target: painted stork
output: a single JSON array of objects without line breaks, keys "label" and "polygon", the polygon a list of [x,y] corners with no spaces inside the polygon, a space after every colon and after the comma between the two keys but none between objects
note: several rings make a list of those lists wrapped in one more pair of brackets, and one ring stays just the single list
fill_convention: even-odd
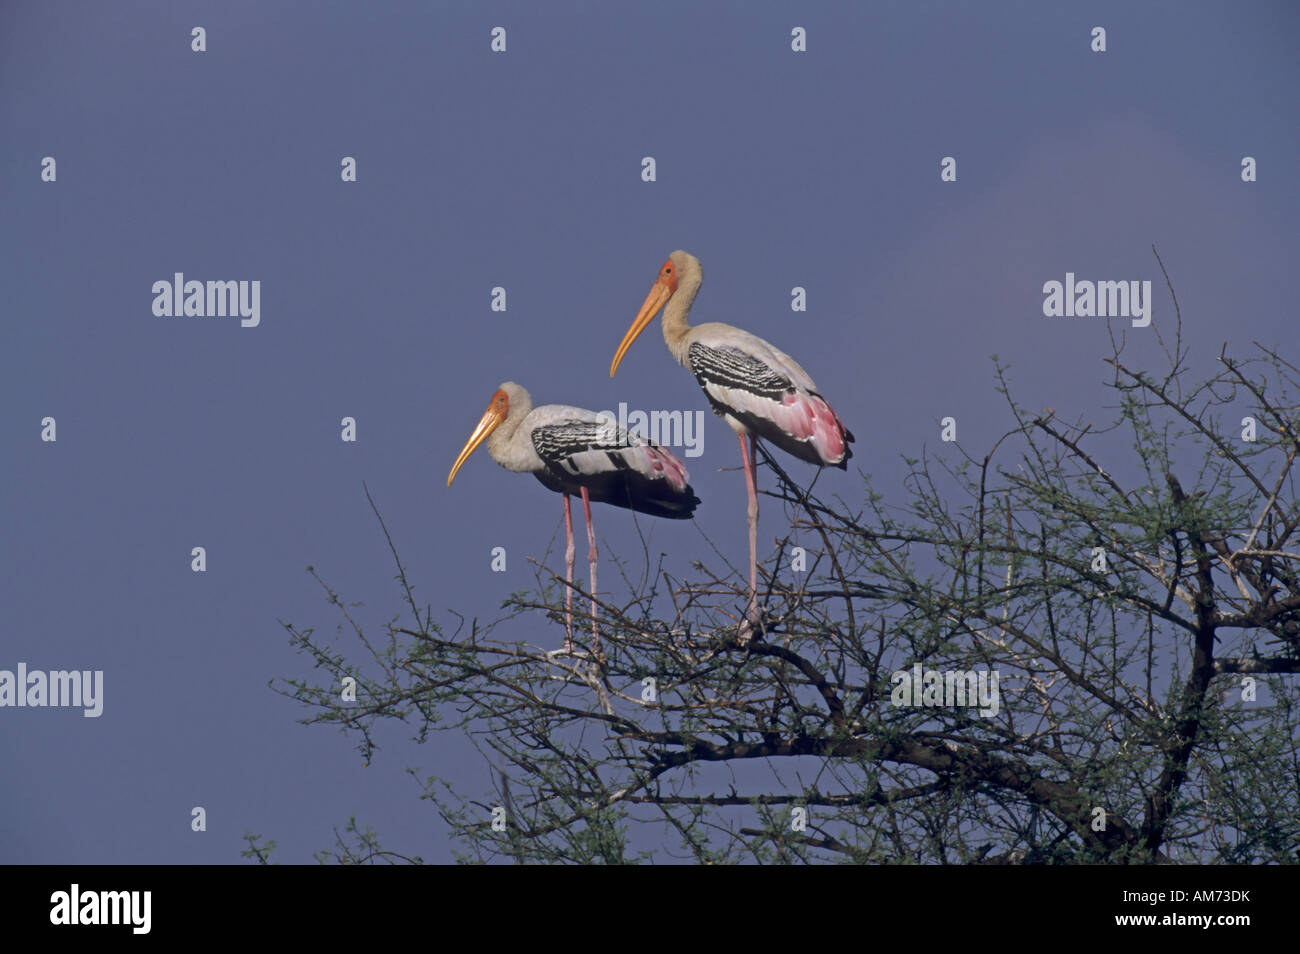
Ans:
[{"label": "painted stork", "polygon": [[563,495],[566,532],[566,652],[572,652],[572,587],[575,551],[569,495],[581,495],[586,520],[592,612],[593,651],[600,657],[596,597],[597,546],[591,519],[590,502],[595,500],[654,516],[676,519],[689,519],[700,501],[693,493],[686,468],[672,453],[635,433],[619,428],[614,420],[582,408],[559,405],[533,406],[529,392],[514,382],[504,382],[492,396],[491,402],[455,461],[446,483],[449,488],[465,461],[485,439],[492,459],[509,471],[532,473],[544,486]]},{"label": "painted stork", "polygon": [[663,264],[656,281],[616,351],[610,366],[611,379],[634,340],[663,308],[663,334],[671,355],[695,376],[713,408],[738,435],[748,491],[749,572],[749,599],[742,636],[745,640],[758,620],[756,593],[756,546],[758,506],[756,491],[756,439],[761,437],[806,462],[845,469],[852,452],[848,444],[855,439],[817,389],[811,378],[795,360],[765,340],[729,324],[713,322],[690,326],[686,318],[703,281],[700,261],[685,251],[674,251]]}]

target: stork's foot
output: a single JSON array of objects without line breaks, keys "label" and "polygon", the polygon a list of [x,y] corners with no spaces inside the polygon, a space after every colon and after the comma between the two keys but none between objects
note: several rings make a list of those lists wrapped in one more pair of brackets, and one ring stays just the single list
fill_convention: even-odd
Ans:
[{"label": "stork's foot", "polygon": [[570,640],[566,640],[563,648],[549,651],[544,654],[548,659],[557,659],[561,657],[569,657],[578,661],[592,659],[603,665],[606,661],[605,653],[598,642],[593,651],[579,647]]},{"label": "stork's foot", "polygon": [[744,619],[737,629],[737,641],[742,646],[748,645],[754,636],[758,634],[758,627],[748,619]]},{"label": "stork's foot", "polygon": [[751,640],[762,634],[762,626],[761,613],[756,602],[750,604],[744,617],[737,628],[737,640],[741,646],[748,645]]}]

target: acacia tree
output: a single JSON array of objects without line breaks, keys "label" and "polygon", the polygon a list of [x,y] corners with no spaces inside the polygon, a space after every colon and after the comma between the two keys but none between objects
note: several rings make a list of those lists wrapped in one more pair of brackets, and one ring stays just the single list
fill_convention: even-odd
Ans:
[{"label": "acacia tree", "polygon": [[[771,457],[763,455],[807,562],[801,571],[787,536],[760,567],[761,634],[747,641],[737,632],[747,597],[741,573],[694,564],[688,580],[657,567],[623,571],[624,596],[597,599],[606,659],[559,652],[564,618],[563,581],[539,568],[537,591],[514,595],[499,620],[443,625],[420,606],[394,549],[405,609],[376,640],[365,633],[341,598],[321,581],[355,641],[333,650],[309,628],[285,627],[323,674],[323,682],[285,681],[278,688],[312,710],[303,721],[343,726],[371,759],[378,723],[400,718],[422,743],[432,731],[464,732],[491,767],[492,783],[471,794],[432,776],[422,782],[468,859],[607,863],[642,860],[1009,863],[1294,862],[1300,859],[1300,580],[1300,521],[1292,467],[1300,444],[1300,371],[1271,349],[1246,362],[1221,354],[1217,371],[1191,386],[1180,333],[1160,374],[1132,366],[1116,341],[1107,375],[1117,401],[1104,428],[1027,410],[1013,398],[1002,367],[995,374],[1008,410],[1008,431],[981,457],[945,444],[945,457],[910,459],[906,500],[887,504],[867,483],[862,503],[829,502],[794,484]],[[900,688],[918,663],[927,671],[998,674],[997,712],[957,705],[900,704]],[[353,825],[327,858],[354,862],[397,857]],[[358,702],[340,702],[339,685],[355,677]]]}]

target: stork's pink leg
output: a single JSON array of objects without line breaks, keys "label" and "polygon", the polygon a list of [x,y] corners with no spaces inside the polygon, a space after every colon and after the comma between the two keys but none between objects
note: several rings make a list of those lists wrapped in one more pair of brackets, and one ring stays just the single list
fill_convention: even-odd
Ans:
[{"label": "stork's pink leg", "polygon": [[581,491],[586,521],[589,549],[589,566],[593,646],[593,653],[599,660],[604,661],[604,655],[601,649],[597,623],[597,607],[596,596],[597,564],[598,550],[591,517],[588,491],[584,486]]},{"label": "stork's pink leg", "polygon": [[[758,615],[756,593],[756,549],[758,506],[756,490],[756,451],[755,440],[752,435],[742,434],[739,438],[748,494],[748,506],[749,578],[748,603],[745,618],[748,623],[753,624],[758,623]],[[749,632],[748,627],[741,632]]]},{"label": "stork's pink leg", "polygon": [[570,497],[566,492],[563,496],[566,534],[566,543],[565,558],[566,562],[565,617],[566,632],[565,653],[572,653],[573,649],[572,638],[572,592],[573,574],[575,562],[575,549],[571,514]]}]

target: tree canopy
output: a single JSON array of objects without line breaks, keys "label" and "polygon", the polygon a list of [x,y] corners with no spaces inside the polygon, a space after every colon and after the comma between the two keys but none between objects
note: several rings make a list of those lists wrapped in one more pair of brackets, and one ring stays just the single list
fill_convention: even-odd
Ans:
[{"label": "tree canopy", "polygon": [[[539,568],[536,590],[513,595],[496,621],[440,619],[418,600],[394,548],[404,611],[377,636],[366,633],[331,587],[321,581],[351,636],[341,650],[290,622],[289,637],[314,660],[321,681],[284,680],[277,687],[311,710],[304,721],[342,726],[370,759],[379,722],[402,719],[422,742],[433,732],[464,732],[491,767],[492,788],[469,793],[435,775],[423,779],[424,793],[453,829],[462,859],[615,863],[639,861],[1005,863],[1295,862],[1300,859],[1300,542],[1294,463],[1300,444],[1300,371],[1277,352],[1257,345],[1248,360],[1220,353],[1216,371],[1193,381],[1180,333],[1158,373],[1132,364],[1116,341],[1106,371],[1115,402],[1102,426],[1023,407],[999,364],[994,375],[1007,410],[1007,431],[980,456],[953,444],[908,460],[907,499],[886,501],[866,479],[857,502],[824,498],[798,485],[763,452],[791,531],[760,565],[761,635],[748,641],[737,633],[747,588],[737,572],[696,564],[681,578],[647,554],[621,564],[624,591],[597,597],[605,660],[593,658],[575,618],[576,654],[563,654],[563,580]],[[353,825],[326,858],[347,861],[405,859]],[[356,679],[356,702],[339,695],[345,677]]]}]

